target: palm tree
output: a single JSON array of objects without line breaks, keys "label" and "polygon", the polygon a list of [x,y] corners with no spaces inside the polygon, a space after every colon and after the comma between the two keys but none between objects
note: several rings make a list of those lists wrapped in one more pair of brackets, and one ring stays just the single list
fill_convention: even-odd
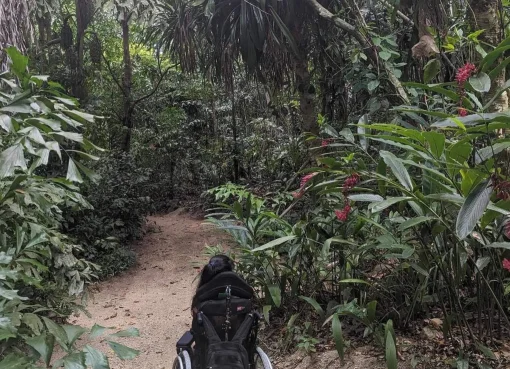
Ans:
[{"label": "palm tree", "polygon": [[7,59],[3,49],[9,46],[13,46],[17,48],[23,53],[25,53],[32,36],[32,26],[30,14],[30,9],[34,9],[35,5],[35,0],[2,0],[0,3],[0,71],[6,70],[7,64]]}]

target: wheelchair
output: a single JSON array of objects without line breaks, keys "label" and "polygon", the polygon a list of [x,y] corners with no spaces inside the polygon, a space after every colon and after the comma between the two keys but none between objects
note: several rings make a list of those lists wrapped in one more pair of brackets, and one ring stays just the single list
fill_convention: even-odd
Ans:
[{"label": "wheelchair", "polygon": [[192,305],[197,307],[198,312],[192,320],[191,330],[186,332],[176,344],[177,354],[173,364],[173,369],[207,369],[205,362],[208,350],[208,345],[220,341],[234,341],[242,343],[248,354],[249,364],[249,369],[273,369],[269,358],[263,350],[257,346],[258,340],[258,326],[261,315],[252,307],[253,289],[240,276],[233,272],[224,272],[217,275],[209,282],[198,289]]}]

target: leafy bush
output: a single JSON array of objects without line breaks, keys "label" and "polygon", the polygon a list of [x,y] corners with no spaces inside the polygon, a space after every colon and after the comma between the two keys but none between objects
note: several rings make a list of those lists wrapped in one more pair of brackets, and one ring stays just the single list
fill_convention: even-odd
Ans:
[{"label": "leafy bush", "polygon": [[[95,157],[87,152],[95,147],[80,134],[83,125],[94,121],[94,117],[79,110],[76,101],[64,95],[59,85],[51,82],[42,76],[30,76],[27,72],[28,60],[12,47],[7,52],[12,61],[13,79],[6,73],[0,75],[0,209],[1,217],[0,228],[0,368],[34,368],[37,362],[42,361],[47,367],[52,359],[53,347],[57,342],[67,354],[63,359],[55,363],[53,367],[76,367],[85,368],[86,364],[108,368],[106,356],[89,345],[82,350],[76,349],[75,342],[86,331],[81,327],[57,324],[55,320],[62,321],[76,308],[75,300],[83,291],[87,283],[95,279],[98,266],[78,256],[85,250],[62,232],[63,208],[87,209],[91,207],[81,194],[75,183],[83,182],[82,175],[93,173],[77,160],[77,155],[93,161]],[[67,178],[47,176],[45,168],[51,160],[67,163]],[[132,357],[137,353],[112,341],[111,346],[120,355]]]},{"label": "leafy bush", "polygon": [[114,153],[101,159],[95,170],[99,179],[84,186],[83,193],[93,208],[69,212],[66,216],[66,229],[85,245],[84,257],[102,266],[100,277],[111,276],[129,268],[135,261],[134,252],[129,249],[129,242],[138,239],[143,235],[143,228],[146,218],[152,208],[152,203],[148,193],[151,170],[140,168],[132,157],[125,153]]},{"label": "leafy bush", "polygon": [[[510,284],[509,238],[510,182],[504,153],[510,146],[510,141],[496,132],[510,129],[509,112],[486,113],[508,84],[498,92],[490,94],[491,80],[500,66],[493,65],[510,40],[506,40],[476,66],[468,64],[459,70],[456,84],[430,85],[412,83],[404,84],[418,94],[434,92],[434,108],[429,110],[414,106],[397,107],[402,124],[370,124],[364,116],[352,131],[349,127],[339,132],[323,123],[323,133],[329,135],[322,148],[317,167],[307,169],[298,190],[294,192],[295,202],[309,202],[303,211],[297,211],[298,221],[290,221],[289,213],[294,205],[279,213],[270,212],[263,205],[271,200],[260,201],[257,206],[248,194],[226,188],[214,191],[226,212],[211,214],[211,221],[232,234],[241,246],[237,256],[242,269],[259,289],[266,319],[270,312],[291,314],[288,327],[292,327],[301,311],[299,301],[303,301],[318,315],[320,325],[330,322],[337,349],[342,357],[344,348],[342,326],[350,326],[349,320],[339,321],[338,316],[350,317],[365,326],[365,335],[372,334],[385,349],[388,367],[396,367],[396,343],[392,323],[405,330],[417,317],[441,317],[445,339],[460,337],[461,348],[474,347],[492,361],[496,356],[486,345],[487,340],[510,330],[508,313]],[[308,332],[287,329],[300,335],[300,347],[312,351]],[[406,119],[422,123],[419,127],[406,123]],[[228,201],[227,194],[237,196],[237,201]],[[391,318],[383,325],[380,320]]]}]

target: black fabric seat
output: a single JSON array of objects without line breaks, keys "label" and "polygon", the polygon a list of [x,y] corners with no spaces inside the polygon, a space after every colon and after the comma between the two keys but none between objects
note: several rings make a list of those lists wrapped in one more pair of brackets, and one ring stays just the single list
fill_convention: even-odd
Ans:
[{"label": "black fabric seat", "polygon": [[[254,289],[244,281],[239,275],[234,272],[224,272],[217,275],[210,281],[206,284],[198,289],[193,300],[192,305],[196,310],[198,315],[202,314],[207,317],[212,324],[216,333],[220,340],[224,341],[227,337],[230,341],[241,327],[244,321],[251,316],[253,320],[253,326],[243,344],[253,359],[256,347],[258,315],[253,318],[253,311],[252,299],[254,296]],[[193,359],[194,369],[205,369],[203,365],[206,350],[209,343],[204,330],[203,323],[196,315],[192,322],[192,330],[195,342]],[[228,324],[230,328],[226,330],[226,319],[228,307],[230,311],[230,320]],[[227,287],[230,287],[230,302],[227,298]]]},{"label": "black fabric seat", "polygon": [[209,300],[213,300],[222,299],[221,294],[225,293],[226,286],[230,286],[232,296],[245,299],[252,299],[254,295],[254,291],[252,287],[245,282],[239,275],[234,272],[224,272],[217,275],[210,281],[206,284],[198,289],[191,305],[198,307],[200,303]]}]

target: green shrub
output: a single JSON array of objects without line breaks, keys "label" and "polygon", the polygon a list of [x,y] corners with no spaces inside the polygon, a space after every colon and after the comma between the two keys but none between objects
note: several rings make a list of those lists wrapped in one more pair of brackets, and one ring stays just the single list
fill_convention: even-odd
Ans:
[{"label": "green shrub", "polygon": [[[57,342],[67,354],[63,359],[55,363],[53,367],[85,367],[86,359],[95,367],[108,368],[108,362],[104,354],[89,346],[80,351],[74,342],[87,331],[81,327],[59,324],[76,308],[75,301],[90,281],[95,280],[98,266],[80,257],[84,249],[61,231],[62,208],[90,209],[90,204],[82,197],[76,184],[84,181],[82,175],[92,175],[91,171],[76,159],[80,156],[92,160],[96,159],[89,151],[95,147],[81,135],[82,126],[93,122],[95,118],[79,110],[77,102],[62,93],[60,86],[41,76],[30,76],[27,71],[28,60],[14,48],[8,48],[7,52],[12,62],[13,76],[4,72],[0,77],[0,323],[0,368],[34,368],[36,363],[42,362],[48,367],[53,355],[53,347]],[[66,178],[46,175],[48,171],[44,169],[50,161],[68,164]],[[121,356],[127,358],[136,356],[137,351],[112,343],[112,348]],[[136,335],[137,331],[132,330],[124,334]]]},{"label": "green shrub", "polygon": [[131,242],[143,236],[143,229],[147,215],[151,212],[152,204],[148,191],[151,170],[140,168],[132,157],[126,153],[114,153],[105,157],[100,161],[95,169],[99,179],[94,182],[87,183],[83,188],[84,195],[93,208],[74,211],[70,209],[66,214],[66,230],[86,245],[84,252],[85,258],[102,266],[101,276],[112,276],[130,267],[135,262],[135,255],[129,248]]}]

